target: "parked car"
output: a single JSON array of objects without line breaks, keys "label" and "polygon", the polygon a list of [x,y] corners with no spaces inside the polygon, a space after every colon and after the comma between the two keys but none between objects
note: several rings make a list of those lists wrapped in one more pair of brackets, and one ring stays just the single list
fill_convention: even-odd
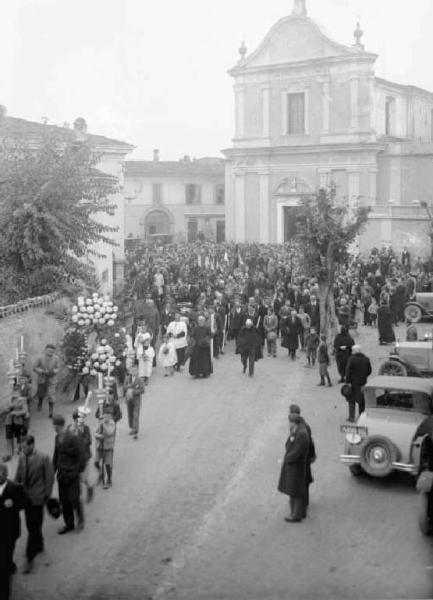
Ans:
[{"label": "parked car", "polygon": [[429,292],[421,292],[415,294],[415,298],[405,305],[404,313],[406,321],[412,323],[416,323],[420,322],[422,318],[429,317],[433,317],[433,293]]},{"label": "parked car", "polygon": [[403,342],[397,342],[388,359],[379,366],[378,375],[402,376],[423,377],[433,377],[433,342],[431,336],[427,336],[424,340]]},{"label": "parked car", "polygon": [[345,434],[344,450],[340,457],[341,462],[348,466],[353,475],[358,475],[364,472],[374,477],[385,477],[395,470],[409,473],[416,477],[431,464],[433,453],[433,379],[423,379],[410,377],[377,376],[370,379],[364,388],[365,410],[359,417],[356,423],[341,425],[341,432]]}]

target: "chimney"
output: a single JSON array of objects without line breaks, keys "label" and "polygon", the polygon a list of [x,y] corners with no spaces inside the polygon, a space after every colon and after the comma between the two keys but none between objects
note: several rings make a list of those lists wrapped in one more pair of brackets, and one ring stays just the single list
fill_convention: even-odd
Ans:
[{"label": "chimney", "polygon": [[84,118],[80,117],[79,117],[74,121],[73,126],[74,130],[78,133],[85,134],[87,133],[87,124]]},{"label": "chimney", "polygon": [[153,152],[153,160],[154,162],[158,162],[159,160],[159,149],[154,149]]}]

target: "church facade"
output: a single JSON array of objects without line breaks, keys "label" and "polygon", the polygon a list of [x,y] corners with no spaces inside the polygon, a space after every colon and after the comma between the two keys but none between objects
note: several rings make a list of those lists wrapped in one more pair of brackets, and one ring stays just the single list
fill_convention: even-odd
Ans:
[{"label": "church facade", "polygon": [[244,44],[240,49],[240,60],[229,72],[234,79],[236,129],[232,147],[224,151],[226,158],[226,238],[238,242],[280,243],[289,241],[294,233],[296,208],[302,195],[314,193],[319,187],[333,187],[338,201],[353,207],[363,204],[372,207],[367,229],[358,242],[360,252],[366,252],[374,246],[391,245],[397,250],[408,245],[416,254],[425,255],[431,250],[426,233],[429,228],[428,212],[433,182],[433,94],[417,87],[397,84],[375,76],[376,54],[366,51],[361,42],[362,34],[358,24],[353,46],[343,46],[330,39],[307,14],[306,0],[295,0],[292,14],[277,22],[257,49],[248,55]]}]

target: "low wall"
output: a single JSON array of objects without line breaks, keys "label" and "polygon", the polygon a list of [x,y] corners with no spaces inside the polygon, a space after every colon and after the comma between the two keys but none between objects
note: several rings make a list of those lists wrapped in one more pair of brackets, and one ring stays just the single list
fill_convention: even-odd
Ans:
[{"label": "low wall", "polygon": [[2,412],[10,397],[10,390],[7,378],[7,373],[10,367],[10,362],[15,356],[15,349],[19,348],[21,336],[23,336],[24,349],[27,353],[27,370],[32,373],[34,390],[36,390],[35,373],[33,373],[33,366],[37,358],[41,355],[46,344],[53,343],[59,348],[64,331],[64,325],[53,316],[46,314],[49,307],[59,296],[53,295],[38,302],[27,301],[25,305],[21,303],[12,307],[0,314],[0,412]]}]

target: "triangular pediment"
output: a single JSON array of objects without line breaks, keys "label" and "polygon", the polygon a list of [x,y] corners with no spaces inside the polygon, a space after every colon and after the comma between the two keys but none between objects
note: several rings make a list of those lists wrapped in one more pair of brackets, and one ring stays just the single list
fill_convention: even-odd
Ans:
[{"label": "triangular pediment", "polygon": [[280,20],[274,25],[258,48],[246,58],[238,63],[234,70],[245,70],[282,64],[302,62],[317,59],[353,57],[364,53],[358,48],[353,48],[339,44],[328,37],[314,21],[305,16],[291,15]]}]

